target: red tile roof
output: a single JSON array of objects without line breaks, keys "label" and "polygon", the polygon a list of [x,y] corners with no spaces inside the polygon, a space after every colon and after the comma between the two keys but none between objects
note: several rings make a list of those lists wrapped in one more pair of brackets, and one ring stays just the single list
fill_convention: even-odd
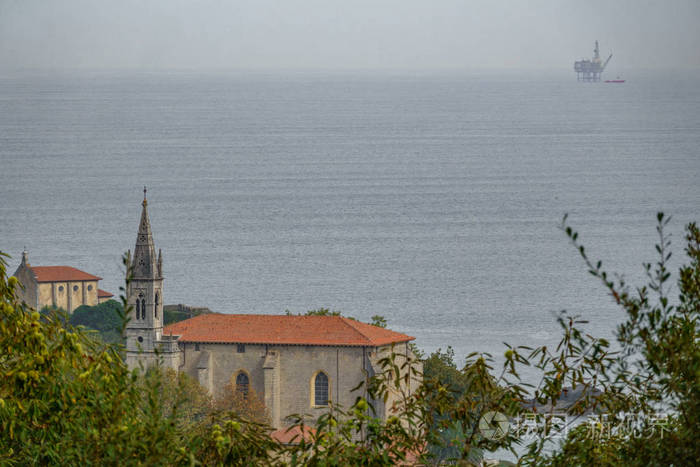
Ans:
[{"label": "red tile roof", "polygon": [[164,335],[180,335],[180,342],[204,342],[303,345],[377,346],[414,340],[414,337],[339,316],[315,316],[222,314],[208,313],[169,325],[163,331]]},{"label": "red tile roof", "polygon": [[97,294],[98,298],[107,298],[115,296],[112,293],[105,291],[101,289],[98,289],[98,293]]},{"label": "red tile roof", "polygon": [[74,281],[92,281],[101,280],[102,278],[85,272],[75,268],[67,266],[32,266],[30,267],[36,278],[37,282],[51,282]]},{"label": "red tile roof", "polygon": [[[302,437],[302,432],[300,426],[294,426],[290,428],[284,428],[271,432],[269,436],[281,444],[299,444]],[[311,441],[316,432],[314,428],[304,425],[304,441]]]}]

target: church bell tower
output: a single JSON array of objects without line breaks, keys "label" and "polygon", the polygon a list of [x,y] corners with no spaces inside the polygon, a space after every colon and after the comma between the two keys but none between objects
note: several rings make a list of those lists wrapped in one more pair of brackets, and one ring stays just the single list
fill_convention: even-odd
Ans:
[{"label": "church bell tower", "polygon": [[127,289],[129,311],[128,316],[129,321],[126,328],[126,363],[131,370],[142,363],[144,367],[160,362],[170,366],[176,365],[173,352],[177,352],[177,343],[171,339],[163,339],[163,288],[162,255],[159,249],[157,258],[147,208],[146,187],[145,186],[141,217],[133,257],[130,250],[127,254],[128,274],[132,274]]}]

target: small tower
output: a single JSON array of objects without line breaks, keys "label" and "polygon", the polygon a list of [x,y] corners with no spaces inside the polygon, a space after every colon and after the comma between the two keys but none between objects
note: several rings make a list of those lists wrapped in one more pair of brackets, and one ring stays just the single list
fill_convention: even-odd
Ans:
[{"label": "small tower", "polygon": [[160,250],[157,258],[147,210],[146,188],[144,186],[144,196],[140,223],[133,255],[128,253],[128,265],[131,276],[127,289],[129,312],[128,316],[129,320],[126,329],[126,364],[131,369],[138,367],[140,361],[144,367],[157,363],[177,369],[179,362],[179,354],[176,340],[162,336],[163,324],[163,290],[162,257]]}]

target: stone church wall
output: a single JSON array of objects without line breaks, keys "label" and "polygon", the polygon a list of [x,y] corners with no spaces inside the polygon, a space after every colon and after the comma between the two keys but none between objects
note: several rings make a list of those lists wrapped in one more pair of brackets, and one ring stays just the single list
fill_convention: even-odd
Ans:
[{"label": "stone church wall", "polygon": [[[215,397],[220,395],[222,390],[241,370],[248,374],[250,386],[268,406],[278,401],[279,407],[267,407],[273,417],[273,426],[285,426],[284,417],[291,414],[309,414],[315,419],[328,408],[313,406],[313,380],[319,371],[325,372],[329,380],[329,396],[332,402],[347,408],[353,404],[356,398],[365,392],[350,392],[364,379],[363,362],[369,365],[369,357],[363,358],[363,347],[273,345],[245,344],[245,352],[239,354],[237,344],[184,343],[181,370],[198,381],[202,370],[201,357],[204,351],[209,353],[211,387],[207,387]],[[269,368],[265,369],[267,354],[272,352],[278,352],[273,364],[269,358],[267,365],[279,365],[278,369]],[[267,392],[274,390],[279,394],[266,394],[266,379],[265,371],[268,371]],[[280,414],[275,418],[274,413]]]},{"label": "stone church wall", "polygon": [[276,348],[280,351],[280,372],[281,384],[280,411],[282,418],[293,413],[311,415],[314,420],[328,409],[324,407],[317,407],[313,405],[314,388],[313,380],[319,371],[323,371],[328,376],[329,384],[329,397],[335,406],[339,404],[345,408],[350,407],[362,392],[350,392],[365,378],[362,370],[363,358],[363,347],[291,346],[281,346]]},{"label": "stone church wall", "polygon": [[202,352],[209,352],[210,356],[211,387],[206,387],[215,397],[219,397],[227,384],[243,369],[248,375],[250,386],[260,397],[264,397],[264,385],[263,364],[266,354],[265,345],[245,344],[245,352],[239,354],[236,344],[206,343],[195,344],[191,343],[184,343],[184,351],[183,364],[179,370],[198,380],[198,366]]},{"label": "stone church wall", "polygon": [[94,306],[98,304],[97,293],[97,281],[71,281],[67,282],[50,282],[38,284],[39,294],[39,308],[54,305],[70,312],[74,311],[78,306],[85,305]]},{"label": "stone church wall", "polygon": [[25,265],[21,264],[14,274],[24,287],[24,291],[20,291],[20,298],[25,301],[28,305],[38,310],[46,306],[55,306],[71,312],[76,308],[84,304],[93,306],[98,304],[97,292],[98,288],[98,281],[48,282],[43,282],[39,283],[35,282],[34,276],[29,268]]},{"label": "stone church wall", "polygon": [[38,307],[37,284],[34,280],[34,276],[28,268],[21,264],[16,271],[14,275],[24,287],[24,291],[18,289],[19,298],[32,307]]},{"label": "stone church wall", "polygon": [[[49,306],[54,305],[67,311],[67,295],[66,291],[69,284],[65,283],[42,283],[38,284],[39,298],[39,308],[43,308],[43,306]],[[59,286],[61,286],[61,290],[59,293]]]}]

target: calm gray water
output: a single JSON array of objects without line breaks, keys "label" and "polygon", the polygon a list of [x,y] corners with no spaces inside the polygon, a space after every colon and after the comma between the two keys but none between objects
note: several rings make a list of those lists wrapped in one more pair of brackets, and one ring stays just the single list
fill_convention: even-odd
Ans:
[{"label": "calm gray water", "polygon": [[625,85],[576,83],[573,73],[432,75],[189,73],[84,72],[0,74],[0,249],[13,255],[10,266],[13,272],[25,244],[35,265],[71,265],[104,277],[102,288],[117,293],[122,280],[120,255],[135,243],[143,185],[148,185],[150,215],[157,246],[164,250],[165,302],[206,306],[223,313],[278,313],[328,307],[367,321],[374,314],[385,315],[391,328],[416,336],[418,345],[429,351],[452,344],[460,358],[472,350],[503,351],[501,341],[533,345],[555,342],[559,336],[552,312],[565,308],[588,318],[592,332],[608,336],[621,316],[557,227],[566,211],[593,256],[632,280],[642,279],[641,261],[654,260],[655,213],[661,209],[675,216],[671,226],[677,261],[681,258],[683,224],[700,219],[700,77],[696,74],[657,75],[631,72]]}]

